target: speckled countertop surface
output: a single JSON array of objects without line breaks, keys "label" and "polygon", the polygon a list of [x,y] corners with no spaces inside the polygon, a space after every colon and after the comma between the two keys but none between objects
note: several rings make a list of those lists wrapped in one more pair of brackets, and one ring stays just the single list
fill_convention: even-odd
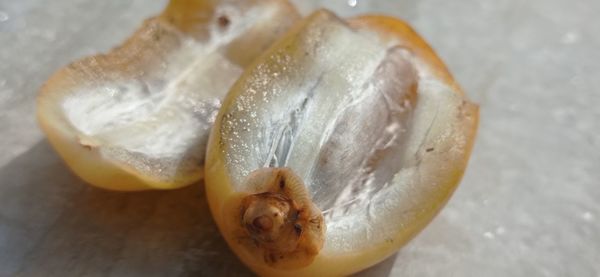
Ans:
[{"label": "speckled countertop surface", "polygon": [[[367,12],[381,12],[398,16],[410,22],[432,45],[449,66],[470,97],[481,105],[481,124],[478,140],[465,179],[447,207],[423,232],[396,255],[362,274],[366,276],[600,276],[600,50],[600,2],[592,0],[571,1],[551,0],[478,0],[312,1],[296,0],[300,9],[306,13],[323,2],[343,16]],[[67,170],[45,140],[34,119],[34,101],[37,90],[52,72],[73,59],[108,49],[123,40],[147,17],[160,11],[166,1],[21,0],[17,1],[1,0],[0,8],[0,276],[184,276],[239,275],[250,274],[227,248],[213,225],[200,185],[172,192],[116,193],[87,187]]]}]

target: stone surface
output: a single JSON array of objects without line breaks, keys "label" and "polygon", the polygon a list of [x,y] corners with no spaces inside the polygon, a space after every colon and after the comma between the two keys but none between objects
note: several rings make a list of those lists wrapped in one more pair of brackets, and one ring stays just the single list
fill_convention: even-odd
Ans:
[{"label": "stone surface", "polygon": [[[469,0],[453,1],[433,0],[411,1],[336,0],[331,1],[295,0],[304,13],[322,4],[346,16],[367,12],[391,14],[406,19],[428,40],[446,62],[469,96],[481,105],[481,125],[478,139],[469,168],[461,185],[447,207],[423,232],[396,255],[361,274],[368,276],[600,276],[600,271],[600,169],[600,65],[599,1],[590,0],[572,1],[548,0]],[[221,240],[208,212],[201,187],[196,186],[177,191],[128,194],[103,191],[86,186],[69,172],[44,139],[35,122],[34,114],[37,89],[52,72],[75,58],[106,50],[122,41],[147,17],[160,11],[166,1],[125,1],[59,0],[49,3],[40,0],[0,1],[0,181],[0,276],[167,276],[250,275]]]}]

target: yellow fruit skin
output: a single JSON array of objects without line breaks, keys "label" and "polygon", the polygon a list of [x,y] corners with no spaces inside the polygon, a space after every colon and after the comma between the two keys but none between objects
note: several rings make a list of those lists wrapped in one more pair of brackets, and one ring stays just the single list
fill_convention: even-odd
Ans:
[{"label": "yellow fruit skin", "polygon": [[[346,276],[375,265],[391,255],[415,236],[429,223],[447,202],[455,190],[463,175],[475,140],[478,125],[479,109],[477,105],[466,103],[463,108],[465,113],[469,115],[461,120],[460,128],[461,134],[466,140],[464,147],[465,151],[461,160],[455,162],[452,170],[447,173],[445,182],[437,185],[441,189],[437,190],[430,203],[425,203],[425,207],[417,213],[411,225],[404,228],[391,240],[375,245],[358,253],[350,253],[346,255],[331,255],[321,252],[309,266],[295,270],[278,270],[268,266],[239,246],[230,235],[227,225],[227,201],[237,195],[230,186],[230,180],[227,174],[222,145],[220,124],[216,124],[211,133],[207,155],[207,165],[205,169],[206,189],[209,204],[215,220],[228,244],[241,260],[255,272],[261,276]],[[458,94],[463,95],[462,91],[449,72],[446,67],[424,40],[419,37],[408,24],[400,20],[385,16],[371,15],[356,18],[349,20],[349,25],[358,29],[362,28],[376,32],[382,41],[393,41],[413,51],[418,59],[425,63],[436,78],[450,86]],[[223,108],[234,102],[230,94],[226,99]],[[223,114],[221,109],[216,122],[221,122]],[[293,29],[300,28],[298,24]]]},{"label": "yellow fruit skin", "polygon": [[[101,188],[120,191],[134,191],[158,189],[176,189],[199,181],[203,178],[204,170],[200,169],[184,176],[177,176],[176,180],[162,180],[145,175],[130,166],[103,158],[98,148],[82,145],[74,127],[67,123],[58,104],[67,95],[92,78],[109,78],[105,76],[117,75],[122,79],[132,78],[147,66],[155,66],[156,62],[152,57],[153,51],[163,51],[172,46],[166,37],[159,43],[148,42],[147,33],[158,26],[158,30],[175,28],[184,34],[201,40],[208,35],[207,28],[198,28],[210,20],[216,6],[223,2],[244,3],[239,0],[171,0],[166,8],[159,16],[148,19],[137,31],[120,46],[107,53],[84,58],[65,67],[53,74],[40,90],[37,100],[36,114],[39,125],[53,147],[66,163],[72,172],[91,185]],[[279,32],[283,31],[301,16],[287,0],[268,0],[262,2],[277,6],[277,14],[273,20],[281,22],[280,26],[271,28],[272,31],[258,38],[256,34],[263,28],[253,28],[226,46],[226,56],[233,62],[244,68],[275,39]],[[249,41],[248,36],[254,37],[254,41]]]},{"label": "yellow fruit skin", "polygon": [[[143,177],[124,166],[107,160],[102,157],[97,148],[82,145],[70,126],[61,119],[62,115],[54,101],[61,96],[50,93],[56,91],[68,91],[77,85],[77,78],[73,78],[72,73],[68,68],[59,71],[48,80],[41,90],[40,95],[37,99],[37,107],[36,114],[38,122],[50,143],[57,152],[61,156],[72,172],[91,185],[105,189],[121,191],[135,191],[153,189],[173,189],[185,185],[185,183],[175,184],[162,182]],[[199,172],[195,178],[201,178],[204,172]]]},{"label": "yellow fruit skin", "polygon": [[453,78],[447,67],[425,40],[419,36],[416,32],[410,25],[403,21],[393,17],[378,15],[364,15],[348,20],[349,25],[357,29],[367,29],[378,33],[381,41],[394,41],[411,50],[417,58],[425,62],[433,73],[438,79],[451,86],[457,92],[464,94],[457,82]]},{"label": "yellow fruit skin", "polygon": [[[149,179],[144,179],[136,174],[112,163],[101,157],[97,150],[79,145],[75,142],[75,138],[69,138],[52,127],[47,126],[42,116],[38,113],[38,120],[49,141],[54,148],[64,160],[72,172],[88,183],[94,186],[105,189],[121,191],[135,191],[153,189],[174,189],[186,185],[186,183],[180,183],[174,186],[172,183],[162,183],[158,181]],[[200,172],[198,178],[202,177]]]}]

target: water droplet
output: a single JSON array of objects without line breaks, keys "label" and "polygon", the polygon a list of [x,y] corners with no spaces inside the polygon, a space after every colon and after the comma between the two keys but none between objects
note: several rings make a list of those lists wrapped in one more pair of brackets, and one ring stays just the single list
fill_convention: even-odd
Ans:
[{"label": "water droplet", "polygon": [[488,239],[494,239],[495,236],[494,233],[487,231],[483,233],[483,236]]},{"label": "water droplet", "polygon": [[582,219],[588,222],[592,222],[594,220],[595,216],[591,212],[587,211],[583,213],[582,212],[581,217]]},{"label": "water droplet", "polygon": [[4,22],[9,20],[10,19],[9,15],[5,12],[4,11],[0,11],[0,22]]},{"label": "water droplet", "polygon": [[358,3],[358,0],[348,0],[347,2],[350,7],[356,7]]},{"label": "water droplet", "polygon": [[573,44],[579,41],[580,37],[579,33],[575,31],[569,31],[562,36],[561,41],[564,44]]}]

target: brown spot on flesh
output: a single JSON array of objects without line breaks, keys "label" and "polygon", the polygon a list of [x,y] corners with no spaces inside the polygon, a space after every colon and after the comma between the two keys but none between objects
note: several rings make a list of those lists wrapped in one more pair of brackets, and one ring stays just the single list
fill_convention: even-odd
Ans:
[{"label": "brown spot on flesh", "polygon": [[285,188],[285,181],[282,177],[280,180],[279,186],[281,189]]},{"label": "brown spot on flesh", "polygon": [[298,224],[294,224],[294,230],[295,230],[297,235],[300,236],[302,233],[302,225]]},{"label": "brown spot on flesh", "polygon": [[228,27],[229,26],[231,22],[229,18],[225,15],[222,15],[218,17],[217,20],[219,27],[224,28]]}]

